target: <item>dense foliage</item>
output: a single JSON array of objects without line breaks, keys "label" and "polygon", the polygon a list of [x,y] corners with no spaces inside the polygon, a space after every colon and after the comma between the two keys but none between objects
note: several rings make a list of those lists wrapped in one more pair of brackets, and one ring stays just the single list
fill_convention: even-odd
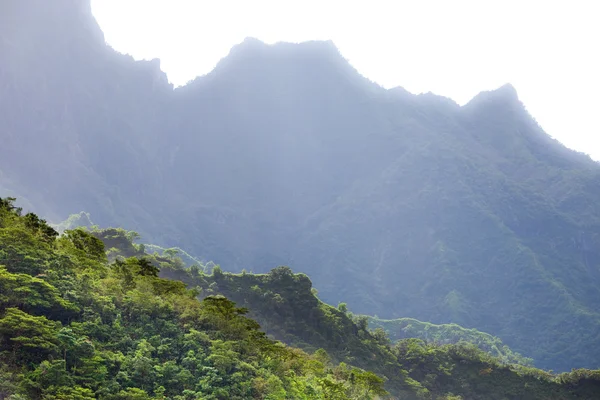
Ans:
[{"label": "dense foliage", "polygon": [[[0,199],[0,398],[13,400],[36,399],[55,400],[112,399],[117,400],[174,399],[368,399],[385,394],[383,380],[372,373],[344,365],[333,365],[325,358],[313,357],[267,338],[256,322],[244,316],[248,311],[222,296],[209,296],[200,301],[196,299],[197,291],[186,289],[184,283],[158,278],[159,266],[169,261],[149,256],[139,258],[116,255],[114,262],[108,263],[103,241],[84,229],[67,230],[59,237],[57,232],[34,214],[22,215],[11,199]],[[123,230],[102,231],[103,240],[118,242]]]},{"label": "dense foliage", "polygon": [[347,302],[354,312],[389,318],[410,317],[439,324],[451,323],[488,332],[545,368],[567,371],[574,367],[600,368],[600,167],[588,157],[569,150],[548,136],[533,120],[510,85],[479,95],[463,107],[433,94],[413,95],[399,88],[386,90],[361,77],[330,42],[267,45],[251,38],[234,47],[212,72],[174,90],[156,60],[138,62],[107,47],[88,0],[5,0],[0,2],[0,194],[19,193],[37,212],[56,222],[79,210],[87,210],[100,226],[127,226],[163,248],[178,246],[233,271],[267,272],[273,265],[288,265],[310,276],[327,303]]},{"label": "dense foliage", "polygon": [[[250,315],[259,322],[268,335],[312,352],[328,354],[334,361],[352,364],[371,370],[387,378],[386,386],[389,392],[401,399],[467,399],[471,400],[508,399],[593,399],[600,396],[600,371],[578,370],[558,375],[512,362],[528,362],[506,348],[502,348],[504,358],[499,358],[480,350],[482,333],[474,334],[476,344],[460,341],[455,344],[444,344],[416,339],[402,339],[393,344],[381,327],[372,331],[368,328],[369,319],[365,316],[353,316],[343,302],[336,308],[319,301],[308,277],[303,274],[293,274],[288,267],[277,267],[267,274],[225,273],[218,267],[213,268],[210,275],[203,272],[202,266],[185,269],[166,267],[160,273],[184,281],[190,286],[200,288],[202,296],[225,295],[250,310]],[[492,337],[484,339],[486,344],[497,343]]]},{"label": "dense foliage", "polygon": [[[432,345],[416,339],[401,340],[393,346],[383,330],[369,331],[366,316],[353,317],[343,303],[334,309],[317,299],[308,276],[293,274],[288,267],[278,267],[266,275],[224,273],[217,265],[206,275],[206,265],[188,267],[174,254],[144,254],[144,247],[132,242],[138,235],[122,229],[67,229],[60,235],[42,219],[31,213],[23,214],[12,199],[0,199],[0,399],[79,399],[143,400],[144,399],[370,399],[386,397],[383,380],[374,373],[350,365],[367,368],[386,378],[385,385],[396,399],[592,399],[600,395],[600,372],[581,370],[555,375],[531,368],[506,364],[471,345]],[[227,294],[241,305],[251,307],[251,315],[263,323],[269,333],[314,353],[312,356],[269,338],[260,330],[259,323],[247,317],[248,308],[240,307],[221,294]],[[184,280],[186,283],[159,277],[162,274]]]},{"label": "dense foliage", "polygon": [[526,366],[533,366],[533,360],[525,357],[513,351],[498,338],[489,334],[473,329],[467,329],[455,324],[446,324],[438,325],[409,318],[400,318],[392,320],[386,320],[375,317],[368,316],[369,325],[374,328],[382,328],[393,342],[403,339],[413,338],[420,339],[429,343],[442,344],[453,344],[463,342],[473,344],[482,350],[490,354],[505,363],[514,364],[518,364]]}]

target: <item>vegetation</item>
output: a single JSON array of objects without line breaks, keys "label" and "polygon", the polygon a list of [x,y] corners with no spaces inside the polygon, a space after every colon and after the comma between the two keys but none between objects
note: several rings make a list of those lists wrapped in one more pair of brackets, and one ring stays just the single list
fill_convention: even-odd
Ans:
[{"label": "vegetation", "polygon": [[50,224],[51,227],[60,233],[61,233],[67,230],[72,230],[81,227],[87,227],[92,228],[97,226],[92,222],[90,213],[84,212],[83,211],[76,214],[71,214],[66,220],[61,222],[57,224]]},{"label": "vegetation", "polygon": [[177,246],[234,271],[268,272],[273,265],[289,265],[311,277],[323,300],[334,305],[345,301],[354,312],[389,319],[409,317],[438,324],[453,323],[491,333],[515,351],[534,359],[538,366],[558,371],[600,367],[600,165],[584,155],[569,150],[546,134],[531,117],[510,85],[478,95],[464,107],[434,94],[413,95],[400,88],[387,90],[361,77],[330,42],[280,43],[270,46],[253,39],[237,45],[210,73],[174,90],[156,60],[139,62],[108,47],[87,1],[8,1],[0,1],[0,190],[26,198],[34,211],[55,222],[83,209],[101,226],[125,226],[165,249]]},{"label": "vegetation", "polygon": [[409,318],[400,318],[392,320],[385,320],[375,317],[368,316],[370,326],[374,328],[382,328],[393,342],[404,339],[413,338],[420,339],[427,343],[431,343],[439,345],[461,343],[461,342],[473,344],[482,350],[497,358],[500,361],[506,364],[519,364],[525,366],[533,366],[533,360],[525,357],[513,351],[498,338],[489,334],[473,329],[467,329],[455,324],[446,324],[438,325]]},{"label": "vegetation", "polygon": [[201,265],[204,263],[196,257],[191,255],[187,252],[179,247],[165,248],[157,245],[151,244],[144,244],[146,252],[151,253],[155,253],[160,254],[167,257],[174,258],[179,258],[188,266],[197,265]]},{"label": "vegetation", "polygon": [[[312,356],[267,338],[257,323],[244,315],[248,311],[222,296],[209,296],[200,301],[196,299],[198,291],[186,289],[184,283],[158,278],[158,266],[168,261],[150,256],[141,258],[117,256],[112,263],[108,263],[103,241],[83,229],[67,230],[61,236],[43,220],[30,213],[22,216],[12,199],[0,199],[0,398],[13,400],[34,399],[112,399],[116,400],[171,399],[368,399],[384,395],[383,380],[372,373],[345,365],[335,365],[319,355]],[[104,232],[104,239],[115,240],[114,231]]]},{"label": "vegetation", "polygon": [[[352,315],[343,303],[336,308],[321,302],[316,296],[310,280],[303,274],[293,274],[288,267],[277,267],[267,274],[227,273],[216,267],[210,275],[203,273],[201,268],[193,269],[163,268],[161,274],[186,282],[190,287],[202,288],[201,296],[224,295],[248,309],[251,317],[258,321],[268,335],[318,355],[327,354],[332,360],[365,368],[385,377],[387,390],[399,399],[546,399],[594,398],[600,395],[600,371],[578,370],[557,375],[514,362],[527,363],[525,359],[503,347],[504,358],[494,357],[474,344],[461,341],[454,344],[442,344],[438,342],[428,342],[415,338],[398,340],[394,345],[381,327],[372,331],[368,329],[369,317]],[[492,337],[486,338],[485,343],[497,343]],[[485,334],[471,334],[480,339]]]},{"label": "vegetation", "polygon": [[[279,267],[264,275],[225,273],[216,265],[209,276],[201,266],[186,268],[181,258],[139,254],[141,248],[133,243],[136,235],[123,229],[67,230],[61,235],[32,212],[24,215],[11,198],[0,199],[0,398],[13,400],[106,399],[116,400],[173,399],[372,399],[388,397],[385,387],[397,399],[594,399],[600,394],[600,372],[583,370],[557,375],[518,365],[508,365],[469,344],[437,345],[414,339],[401,340],[392,346],[383,329],[369,331],[367,317],[353,317],[342,303],[337,309],[319,301],[308,277],[294,274],[286,267]],[[271,335],[282,337],[314,354],[290,347],[268,337],[251,316],[255,316]],[[166,279],[158,276],[179,277],[187,282]],[[134,251],[138,256],[123,256]]]}]

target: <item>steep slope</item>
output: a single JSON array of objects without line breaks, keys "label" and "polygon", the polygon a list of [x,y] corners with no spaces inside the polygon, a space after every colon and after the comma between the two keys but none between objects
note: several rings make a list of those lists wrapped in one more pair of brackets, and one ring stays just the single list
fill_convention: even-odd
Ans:
[{"label": "steep slope", "polygon": [[[376,313],[386,318],[407,316],[437,322],[453,322],[497,334],[512,347],[535,359],[538,364],[566,370],[571,363],[596,362],[597,357],[582,354],[581,342],[593,343],[597,338],[599,292],[598,279],[600,260],[597,217],[580,222],[558,208],[558,202],[533,186],[543,168],[548,172],[554,168],[553,186],[579,187],[580,197],[589,196],[580,180],[598,167],[583,156],[557,172],[556,166],[531,152],[522,143],[517,147],[528,156],[515,157],[514,150],[504,150],[497,144],[484,147],[483,141],[466,135],[471,130],[487,137],[502,135],[503,142],[520,141],[519,135],[539,134],[522,108],[515,97],[506,98],[503,88],[490,96],[505,125],[494,130],[481,124],[451,138],[438,135],[435,140],[398,158],[380,174],[355,185],[336,202],[316,215],[314,228],[295,259],[296,265],[307,265],[317,259],[314,254],[328,255],[313,271],[315,282],[323,283],[324,300],[334,301],[344,298],[361,313]],[[457,124],[471,124],[471,105],[458,111]],[[518,164],[533,177],[499,168],[503,163],[514,168]],[[576,337],[565,335],[568,326],[583,328]],[[350,272],[359,279],[347,279]]]},{"label": "steep slope", "polygon": [[433,345],[416,339],[399,340],[393,347],[381,329],[372,332],[367,329],[368,319],[364,316],[353,317],[343,305],[335,308],[324,303],[316,298],[308,277],[303,274],[293,274],[288,267],[278,267],[266,274],[238,274],[224,273],[217,267],[210,276],[197,269],[190,270],[165,266],[161,271],[162,275],[185,281],[189,286],[202,288],[201,296],[224,294],[250,310],[249,314],[258,321],[269,335],[308,350],[323,355],[323,348],[335,360],[370,368],[388,379],[386,385],[391,394],[401,399],[510,399],[558,399],[579,398],[594,399],[600,389],[597,371],[580,370],[558,375],[553,375],[543,371],[505,363],[483,352],[473,345],[459,344]]},{"label": "steep slope", "polygon": [[[108,264],[102,241],[84,230],[68,230],[61,236],[33,213],[22,215],[11,199],[0,199],[0,399],[154,400],[217,399],[374,399],[384,395],[383,380],[372,373],[342,365],[337,365],[267,339],[256,322],[244,316],[247,312],[222,296],[210,296],[198,302],[195,291],[186,289],[184,283],[157,278],[156,258],[120,258]],[[129,240],[114,241],[117,229],[102,234],[103,240],[113,240],[112,244],[134,246]]]},{"label": "steep slope", "polygon": [[[166,180],[168,189],[180,202],[176,203],[178,221],[197,228],[190,237],[180,237],[179,244],[187,248],[202,249],[202,256],[239,269],[246,266],[258,267],[288,261],[292,243],[303,233],[297,228],[311,213],[334,200],[337,193],[359,176],[365,176],[383,164],[372,160],[393,157],[392,149],[381,153],[385,139],[378,136],[381,131],[393,136],[386,123],[368,110],[375,109],[374,101],[363,98],[364,91],[385,94],[382,88],[360,79],[330,43],[312,42],[295,45],[281,43],[273,48],[250,38],[234,48],[212,73],[174,91],[168,125],[171,134],[165,147],[175,153],[172,164],[165,168],[170,174]],[[347,110],[359,110],[365,106],[365,111],[351,114]],[[193,168],[188,162],[193,159]]]},{"label": "steep slope", "polygon": [[[0,169],[6,176],[9,187],[30,201],[54,219],[64,216],[64,210],[91,209],[98,220],[124,219],[129,209],[137,219],[146,205],[140,199],[138,209],[129,201],[133,192],[142,199],[152,195],[155,181],[161,177],[151,161],[157,154],[152,127],[156,125],[156,113],[172,90],[157,62],[134,62],[132,58],[115,52],[105,44],[103,34],[93,18],[89,1],[65,0],[50,2],[39,0],[8,0],[2,2],[0,16],[0,104],[2,111],[2,145],[0,149]],[[129,193],[121,193],[127,186]]]},{"label": "steep slope", "polygon": [[[335,364],[322,349],[310,355],[268,339],[255,321],[245,316],[248,311],[222,296],[209,295],[198,301],[199,288],[188,290],[183,283],[157,277],[161,269],[194,278],[180,260],[144,255],[141,246],[134,245],[128,232],[120,228],[90,231],[84,229],[66,230],[61,236],[34,213],[23,214],[12,199],[0,199],[0,397],[10,399],[150,400],[221,399],[387,399],[382,379],[372,373],[344,364]],[[408,340],[391,349],[382,336],[371,335],[361,324],[357,325],[343,312],[322,304],[318,308],[324,313],[319,326],[309,325],[318,340],[327,348],[335,348],[342,337],[330,335],[343,329],[355,333],[350,351],[357,355],[357,362],[366,362],[392,373],[388,383],[397,399],[499,399],[515,393],[531,399],[590,399],[598,396],[598,371],[579,370],[557,376],[531,369],[527,370],[503,365],[472,348],[456,346],[433,347]],[[212,276],[195,275],[213,288],[248,289],[239,282],[257,283],[254,292],[277,308],[289,306],[287,294],[294,296],[295,283],[303,283],[302,297],[309,301],[293,305],[300,312],[279,314],[288,320],[282,327],[301,327],[307,314],[320,302],[310,293],[310,282],[306,276],[295,276],[283,267],[265,276],[248,276],[239,280],[233,275],[226,276],[216,268]],[[120,253],[113,262],[108,262],[105,249],[108,245]],[[259,293],[268,282],[271,290]]]},{"label": "steep slope", "polygon": [[511,85],[480,94],[464,107],[432,94],[415,96],[399,88],[387,91],[360,76],[329,42],[266,45],[251,38],[234,47],[213,72],[173,91],[157,61],[138,62],[107,47],[87,1],[7,0],[0,7],[0,97],[1,109],[0,188],[25,197],[33,208],[58,221],[85,209],[99,225],[126,225],[162,247],[178,246],[232,270],[247,268],[260,273],[283,263],[310,275],[327,302],[346,301],[354,311],[389,318],[410,317],[437,323],[454,322],[498,335],[505,343],[547,368],[598,367],[600,320],[600,167],[587,157],[569,150],[547,136],[526,111]]}]

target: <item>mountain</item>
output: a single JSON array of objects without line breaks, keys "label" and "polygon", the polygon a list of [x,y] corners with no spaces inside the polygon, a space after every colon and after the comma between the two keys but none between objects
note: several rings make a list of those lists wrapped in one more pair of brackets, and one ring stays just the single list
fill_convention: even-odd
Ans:
[{"label": "mountain", "polygon": [[434,94],[413,95],[400,88],[385,90],[361,76],[330,42],[267,45],[251,38],[239,44],[210,73],[174,90],[156,61],[136,61],[108,47],[86,1],[7,0],[0,7],[0,117],[3,122],[0,152],[0,195],[16,193],[28,201],[27,206],[56,222],[84,209],[99,226],[128,226],[163,248],[179,246],[198,259],[213,260],[227,270],[265,272],[280,264],[310,275],[324,301],[335,304],[344,300],[354,312],[388,319],[408,317],[437,324],[453,323],[491,333],[516,351],[535,360],[537,366],[562,371],[577,367],[598,368],[600,320],[600,169],[597,163],[550,138],[533,120],[511,85],[480,94],[463,107]]},{"label": "mountain", "polygon": [[[266,338],[255,321],[244,316],[248,312],[222,296],[210,296],[198,301],[196,291],[186,289],[184,283],[158,278],[158,264],[178,264],[163,258],[150,256],[119,258],[109,264],[103,241],[83,229],[67,230],[61,236],[43,220],[31,213],[23,215],[10,199],[0,199],[0,399],[120,400],[253,399],[374,399],[388,394],[383,387],[383,379],[370,372],[345,365],[335,365],[317,353],[313,356]],[[118,250],[140,252],[132,242],[117,234],[123,230],[114,229],[102,232],[104,240],[126,245]]]},{"label": "mountain", "polygon": [[[161,275],[186,282],[189,286],[201,289],[200,296],[224,295],[249,309],[249,315],[258,322],[268,335],[316,354],[327,354],[332,360],[359,366],[387,378],[386,387],[390,393],[400,399],[504,399],[508,398],[543,399],[593,398],[598,395],[597,371],[580,370],[557,375],[513,363],[511,361],[528,361],[503,346],[501,358],[492,357],[473,344],[464,342],[455,344],[430,344],[418,339],[399,339],[394,346],[381,328],[372,331],[368,329],[369,319],[365,316],[353,316],[343,303],[335,308],[319,300],[309,278],[303,274],[295,274],[287,267],[278,267],[265,274],[254,274],[243,272],[239,274],[225,273],[216,266],[210,275],[197,268],[188,269],[166,264],[161,270]],[[482,347],[499,344],[499,340],[481,332],[471,332],[469,338]],[[464,329],[454,326],[452,332],[467,337]]]},{"label": "mountain", "polygon": [[[352,321],[348,313],[323,304],[314,295],[307,275],[294,275],[289,268],[280,267],[265,275],[226,275],[216,266],[210,276],[195,268],[187,269],[181,259],[144,254],[143,246],[134,244],[130,232],[120,228],[65,230],[61,235],[34,213],[23,214],[11,198],[0,198],[0,397],[4,399],[154,400],[219,399],[320,399],[324,400],[427,399],[443,400],[520,398],[537,399],[594,399],[600,392],[600,371],[578,370],[558,375],[516,365],[507,365],[472,346],[457,345],[433,346],[410,338],[392,347],[382,331],[369,332],[364,317]],[[251,300],[256,316],[269,309],[280,323],[278,332],[290,337],[301,334],[307,345],[321,344],[334,355],[320,348],[310,354],[268,338],[255,320],[248,317],[249,310],[220,295],[204,293],[223,289],[244,292]],[[159,277],[168,274],[179,275],[191,283],[207,283],[208,287],[187,289],[183,282]],[[356,367],[356,363],[373,365],[384,376]],[[335,360],[344,354],[353,356],[350,364]]]},{"label": "mountain", "polygon": [[136,62],[130,57],[119,54],[104,44],[104,36],[93,18],[89,1],[63,0],[52,2],[38,0],[2,1],[0,16],[0,78],[2,117],[3,122],[0,167],[4,188],[14,190],[57,221],[61,211],[89,209],[104,219],[120,214],[119,192],[126,186],[133,188],[143,197],[151,188],[151,133],[156,121],[151,114],[160,108],[172,88],[157,62]]}]

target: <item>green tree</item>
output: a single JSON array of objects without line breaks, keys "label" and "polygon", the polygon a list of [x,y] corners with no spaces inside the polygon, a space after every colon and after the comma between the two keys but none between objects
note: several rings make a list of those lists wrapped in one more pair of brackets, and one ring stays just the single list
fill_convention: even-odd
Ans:
[{"label": "green tree", "polygon": [[159,272],[159,268],[153,265],[151,261],[146,258],[142,258],[138,260],[138,262],[140,269],[139,271],[140,275],[145,276],[149,276],[158,277]]},{"label": "green tree", "polygon": [[179,253],[179,249],[175,248],[168,248],[170,249],[165,249],[163,252],[164,255],[170,258],[175,258]]},{"label": "green tree", "polygon": [[63,234],[64,238],[72,243],[75,248],[85,253],[87,256],[99,261],[106,261],[105,247],[103,242],[99,239],[83,229],[79,228],[80,229],[66,230]]},{"label": "green tree", "polygon": [[12,351],[14,360],[27,360],[31,361],[40,360],[48,355],[56,352],[58,348],[58,342],[57,333],[61,323],[52,321],[43,316],[33,316],[22,311],[16,308],[6,308],[4,315],[0,320],[0,332],[2,343],[0,349],[8,350]]},{"label": "green tree", "polygon": [[40,218],[35,214],[31,213],[27,213],[24,217],[24,222],[26,227],[35,232],[39,234],[42,239],[46,241],[51,242],[58,236],[58,232],[48,225],[46,221]]},{"label": "green tree", "polygon": [[22,208],[15,206],[14,203],[16,202],[16,198],[10,197],[6,197],[8,198],[0,198],[0,210],[3,210],[10,213],[20,216],[22,212]]}]

